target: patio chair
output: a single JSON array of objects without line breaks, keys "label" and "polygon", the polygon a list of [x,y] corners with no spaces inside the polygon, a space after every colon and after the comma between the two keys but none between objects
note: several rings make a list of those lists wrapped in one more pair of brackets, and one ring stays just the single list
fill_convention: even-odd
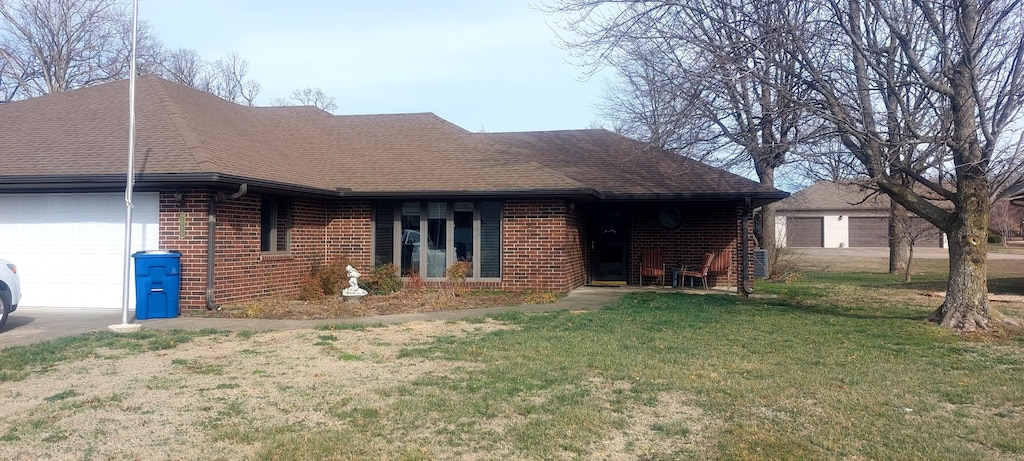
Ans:
[{"label": "patio chair", "polygon": [[716,283],[718,276],[724,275],[728,286],[732,286],[731,274],[733,263],[731,250],[726,249],[721,251],[716,254],[708,274],[716,277]]},{"label": "patio chair", "polygon": [[640,271],[640,285],[643,286],[644,278],[649,277],[658,278],[660,286],[664,286],[666,270],[661,250],[655,249],[649,249],[641,251]]},{"label": "patio chair", "polygon": [[715,253],[706,253],[703,258],[700,267],[686,266],[679,272],[679,276],[682,277],[684,284],[686,277],[691,277],[691,287],[693,287],[693,279],[699,278],[700,279],[705,290],[709,290],[707,281],[714,259]]}]

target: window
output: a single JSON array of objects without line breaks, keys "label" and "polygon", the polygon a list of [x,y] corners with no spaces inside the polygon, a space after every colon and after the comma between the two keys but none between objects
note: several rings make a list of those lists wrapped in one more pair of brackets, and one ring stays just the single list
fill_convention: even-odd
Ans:
[{"label": "window", "polygon": [[291,210],[290,203],[287,199],[269,196],[264,196],[261,200],[261,228],[260,251],[268,253],[281,253],[288,252],[290,248]]},{"label": "window", "polygon": [[475,279],[500,277],[501,212],[502,204],[498,202],[433,202],[404,202],[398,203],[380,202],[376,204],[374,230],[375,237],[374,260],[379,263],[398,262],[401,275],[406,277],[416,275],[426,278],[440,279],[445,278],[447,269],[456,262],[466,262],[469,266],[468,278]]}]

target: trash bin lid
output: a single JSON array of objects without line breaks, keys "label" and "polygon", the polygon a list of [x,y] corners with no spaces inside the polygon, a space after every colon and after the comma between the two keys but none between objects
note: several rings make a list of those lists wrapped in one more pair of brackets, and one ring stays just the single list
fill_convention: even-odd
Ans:
[{"label": "trash bin lid", "polygon": [[143,251],[138,251],[132,254],[132,256],[145,255],[175,255],[180,256],[181,252],[177,250],[141,250]]}]

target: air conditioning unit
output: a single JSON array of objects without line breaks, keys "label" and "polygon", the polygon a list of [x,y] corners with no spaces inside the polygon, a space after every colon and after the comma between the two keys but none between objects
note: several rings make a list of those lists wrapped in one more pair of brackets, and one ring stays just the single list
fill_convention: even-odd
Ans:
[{"label": "air conditioning unit", "polygon": [[768,257],[767,250],[762,249],[758,250],[754,250],[754,274],[755,278],[768,278],[768,263],[767,259]]}]

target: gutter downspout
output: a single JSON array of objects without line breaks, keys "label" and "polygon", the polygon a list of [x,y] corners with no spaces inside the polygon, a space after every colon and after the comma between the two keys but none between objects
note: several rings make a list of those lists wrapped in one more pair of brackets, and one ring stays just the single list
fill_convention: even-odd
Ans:
[{"label": "gutter downspout", "polygon": [[236,199],[245,195],[247,191],[247,183],[242,183],[237,192],[226,198],[223,193],[219,193],[210,198],[208,213],[208,227],[206,285],[206,291],[205,302],[207,310],[221,310],[221,306],[217,305],[214,301],[215,269],[215,248],[217,216],[217,205],[219,202]]},{"label": "gutter downspout", "polygon": [[754,291],[749,282],[749,266],[750,258],[749,233],[750,217],[752,210],[751,197],[746,197],[745,200],[742,222],[742,246],[741,281],[740,285],[743,296],[750,296]]}]

